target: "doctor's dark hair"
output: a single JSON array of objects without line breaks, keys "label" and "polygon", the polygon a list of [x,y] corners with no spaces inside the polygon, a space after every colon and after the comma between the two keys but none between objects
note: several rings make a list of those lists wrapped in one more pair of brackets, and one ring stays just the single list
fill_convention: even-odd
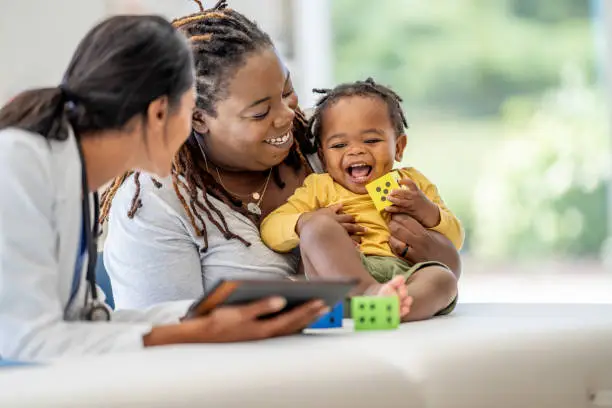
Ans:
[{"label": "doctor's dark hair", "polygon": [[194,85],[194,77],[192,55],[188,45],[183,36],[175,30],[171,23],[159,16],[115,16],[105,20],[93,28],[79,44],[65,73],[62,84],[58,87],[29,90],[18,95],[0,110],[0,128],[15,127],[40,134],[48,139],[63,140],[68,138],[67,119],[78,136],[91,132],[122,129],[134,117],[141,114],[144,121],[150,103],[162,96],[168,97],[170,109],[178,107],[182,95]]},{"label": "doctor's dark hair", "polygon": [[[243,67],[249,56],[274,47],[271,38],[253,22],[240,13],[227,7],[227,1],[220,0],[211,9],[204,9],[200,0],[194,0],[201,11],[175,20],[171,23],[186,36],[191,45],[196,69],[197,107],[213,117],[218,114],[216,104],[228,97],[229,85],[238,70]],[[226,239],[236,239],[248,246],[248,242],[230,230],[224,216],[217,206],[210,200],[209,195],[221,201],[234,210],[255,221],[255,216],[247,211],[242,201],[233,196],[215,180],[212,174],[205,170],[197,138],[204,138],[208,136],[193,133],[176,155],[172,171],[172,185],[195,231],[203,240],[203,252],[208,249],[208,238],[204,216],[221,232]],[[314,145],[306,138],[306,129],[307,121],[303,113],[298,109],[292,127],[294,143],[283,163],[296,171],[305,167],[310,170],[303,154],[315,153]],[[105,222],[109,214],[113,198],[120,187],[128,179],[135,183],[136,189],[128,213],[128,218],[133,218],[138,210],[143,204],[140,197],[142,178],[140,172],[126,174],[116,179],[105,192],[102,197],[101,222]],[[272,171],[272,180],[280,189],[285,186],[277,165]],[[152,178],[151,182],[158,188],[163,185]]]},{"label": "doctor's dark hair", "polygon": [[316,103],[314,112],[308,124],[308,137],[313,139],[316,145],[320,146],[321,141],[322,123],[323,116],[328,108],[332,106],[341,99],[348,97],[358,96],[379,98],[387,105],[388,111],[392,126],[398,136],[405,133],[405,130],[408,126],[401,104],[403,99],[390,88],[377,83],[372,78],[368,78],[364,81],[359,81],[341,84],[332,89],[312,89],[316,93],[323,95]]}]

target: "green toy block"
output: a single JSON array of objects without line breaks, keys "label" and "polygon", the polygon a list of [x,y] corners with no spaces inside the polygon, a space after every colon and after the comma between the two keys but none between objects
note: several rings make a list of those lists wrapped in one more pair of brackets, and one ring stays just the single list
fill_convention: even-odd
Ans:
[{"label": "green toy block", "polygon": [[354,322],[354,329],[359,331],[366,330],[384,330],[395,329],[399,327],[400,321],[399,299],[395,296],[388,297],[374,296],[360,296],[351,298],[351,316]]}]

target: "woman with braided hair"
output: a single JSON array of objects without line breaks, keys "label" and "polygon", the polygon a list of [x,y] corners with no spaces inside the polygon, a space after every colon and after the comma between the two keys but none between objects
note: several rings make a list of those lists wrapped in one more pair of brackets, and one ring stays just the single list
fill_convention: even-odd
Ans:
[{"label": "woman with braided hair", "polygon": [[[197,99],[192,124],[192,134],[176,156],[171,177],[159,179],[143,173],[129,173],[115,180],[103,197],[102,221],[109,224],[103,259],[111,277],[117,307],[146,307],[164,301],[197,298],[221,278],[289,278],[299,270],[299,250],[286,254],[277,253],[264,246],[259,231],[259,224],[264,217],[283,204],[313,171],[320,167],[315,147],[307,135],[307,122],[299,109],[289,73],[280,59],[269,36],[245,16],[227,7],[226,1],[219,1],[214,7],[174,20],[174,26],[185,34],[192,47],[196,66]],[[406,234],[417,235],[412,244],[415,256],[438,260],[459,271],[458,255],[451,243],[439,234],[425,230],[402,215],[397,216],[396,238],[405,242]],[[347,273],[363,281],[361,290],[376,293],[396,290],[397,282],[382,285],[372,281],[369,274]],[[345,217],[346,239],[350,243],[350,235],[356,236],[361,230],[352,217]]]},{"label": "woman with braided hair", "polygon": [[89,32],[79,45],[60,85],[52,88],[29,90],[19,95],[0,110],[0,250],[0,359],[37,360],[135,350],[156,345],[249,340],[293,333],[306,326],[325,310],[324,305],[316,301],[269,320],[260,320],[259,316],[280,311],[286,302],[282,299],[269,299],[239,307],[221,308],[204,317],[183,318],[190,304],[183,302],[162,305],[148,310],[111,312],[105,305],[95,283],[97,190],[111,179],[131,168],[143,169],[162,178],[170,174],[173,157],[189,135],[195,99],[193,57],[187,41],[164,18],[153,16],[116,16],[103,21]]}]

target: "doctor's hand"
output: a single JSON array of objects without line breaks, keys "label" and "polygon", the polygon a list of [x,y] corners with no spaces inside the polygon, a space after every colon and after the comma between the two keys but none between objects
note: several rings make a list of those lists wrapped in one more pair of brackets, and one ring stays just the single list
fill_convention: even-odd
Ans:
[{"label": "doctor's hand", "polygon": [[294,334],[300,332],[319,317],[328,312],[329,308],[321,301],[312,301],[272,318],[260,319],[261,316],[277,312],[283,309],[286,303],[284,298],[270,298],[242,306],[231,306],[218,308],[205,316],[185,320],[178,324],[174,325],[156,327],[148,334],[144,336],[144,346],[151,346],[187,343],[209,343],[232,342],[255,340]]}]

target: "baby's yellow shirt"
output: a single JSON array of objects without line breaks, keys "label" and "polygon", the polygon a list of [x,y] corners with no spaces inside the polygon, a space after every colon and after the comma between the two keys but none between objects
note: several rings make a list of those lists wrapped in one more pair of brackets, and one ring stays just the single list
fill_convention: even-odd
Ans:
[{"label": "baby's yellow shirt", "polygon": [[[261,224],[261,235],[265,245],[278,252],[288,252],[299,245],[299,238],[295,230],[298,219],[304,213],[313,211],[339,203],[343,203],[342,212],[354,216],[357,223],[368,230],[362,237],[360,249],[365,255],[394,256],[388,244],[388,240],[390,235],[387,222],[383,216],[376,208],[372,200],[368,194],[356,194],[346,189],[336,182],[327,174],[312,174],[306,178],[302,187],[298,188],[285,204],[267,216]],[[459,220],[445,205],[438,193],[437,187],[428,180],[424,175],[413,168],[404,168],[398,170],[402,178],[410,178],[431,201],[438,205],[440,212],[440,223],[432,229],[444,235],[454,244],[457,249],[461,248],[464,238],[464,233]]]}]

